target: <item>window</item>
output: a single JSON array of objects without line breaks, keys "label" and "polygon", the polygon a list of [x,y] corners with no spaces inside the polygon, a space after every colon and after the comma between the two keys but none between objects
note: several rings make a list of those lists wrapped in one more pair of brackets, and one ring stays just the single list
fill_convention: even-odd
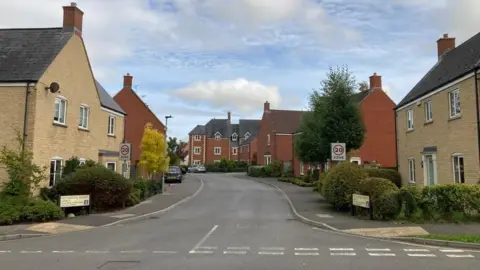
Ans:
[{"label": "window", "polygon": [[464,160],[463,156],[459,155],[456,155],[452,157],[453,169],[453,171],[455,183],[465,183],[464,168]]},{"label": "window", "polygon": [[267,145],[270,145],[270,134],[267,134]]},{"label": "window", "polygon": [[194,160],[193,163],[193,165],[201,165],[201,164],[200,160]]},{"label": "window", "polygon": [[108,121],[108,135],[114,136],[115,134],[115,117],[113,116],[109,116]]},{"label": "window", "polygon": [[66,122],[66,111],[67,101],[64,99],[60,98],[56,98],[55,100],[54,109],[54,123],[63,124],[67,123]]},{"label": "window", "polygon": [[106,165],[107,168],[113,171],[116,171],[116,163],[114,162],[107,162]]},{"label": "window", "polygon": [[232,136],[232,141],[237,141],[238,137],[239,136],[235,133],[233,133]]},{"label": "window", "polygon": [[300,165],[300,175],[304,175],[304,164],[301,160]]},{"label": "window", "polygon": [[62,169],[63,164],[63,160],[60,158],[53,158],[51,159],[50,170],[50,174],[49,187],[51,187],[55,185],[56,181],[60,179],[62,174],[63,168]]},{"label": "window", "polygon": [[415,183],[415,159],[411,158],[409,160],[408,158],[409,174],[409,182],[411,183]]},{"label": "window", "polygon": [[236,147],[232,147],[232,153],[233,155],[237,155],[238,153],[238,148]]},{"label": "window", "polygon": [[247,140],[251,135],[248,131],[244,136],[244,139]]},{"label": "window", "polygon": [[217,155],[221,155],[221,147],[214,147],[214,154]]},{"label": "window", "polygon": [[201,148],[199,147],[194,147],[194,154],[200,154],[201,152]]},{"label": "window", "polygon": [[414,110],[410,109],[408,110],[407,111],[407,130],[413,130],[414,128],[413,111]]},{"label": "window", "polygon": [[193,140],[196,141],[200,141],[201,140],[201,136],[199,135],[194,135]]},{"label": "window", "polygon": [[215,140],[220,140],[221,138],[221,134],[218,132],[216,132],[215,135]]},{"label": "window", "polygon": [[450,118],[456,117],[460,115],[461,111],[460,104],[460,98],[459,91],[458,89],[449,93],[449,100],[450,114]]},{"label": "window", "polygon": [[266,155],[264,156],[265,160],[265,165],[270,165],[271,163],[271,156],[270,155]]},{"label": "window", "polygon": [[89,108],[86,106],[82,106],[84,105],[80,106],[80,114],[79,127],[84,129],[88,129],[88,124]]},{"label": "window", "polygon": [[86,163],[86,159],[84,158],[79,158],[79,165],[84,165]]},{"label": "window", "polygon": [[433,120],[432,115],[432,102],[431,100],[426,102],[425,103],[425,122],[431,122]]}]

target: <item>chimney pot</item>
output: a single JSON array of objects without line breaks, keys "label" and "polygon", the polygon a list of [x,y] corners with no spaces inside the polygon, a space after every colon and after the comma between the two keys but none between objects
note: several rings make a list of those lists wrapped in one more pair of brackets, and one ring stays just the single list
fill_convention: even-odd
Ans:
[{"label": "chimney pot", "polygon": [[270,104],[267,100],[264,104],[264,113],[266,111],[270,111]]},{"label": "chimney pot", "polygon": [[129,74],[131,73],[126,73],[128,74],[124,76],[124,88],[132,88],[133,81],[133,77]]},{"label": "chimney pot", "polygon": [[377,75],[377,73],[375,73],[371,76],[370,77],[370,89],[374,90],[375,89],[382,89],[382,81],[381,76]]},{"label": "chimney pot", "polygon": [[69,6],[64,6],[63,8],[64,12],[63,21],[63,26],[64,30],[69,32],[73,32],[77,35],[80,36],[82,35],[83,23],[83,11],[78,8],[76,3],[72,2]]},{"label": "chimney pot", "polygon": [[438,60],[440,60],[445,54],[454,49],[455,49],[456,45],[455,42],[455,38],[449,37],[448,34],[443,34],[443,37],[437,40],[437,44]]},{"label": "chimney pot", "polygon": [[227,114],[229,122],[231,119],[231,114],[230,110]]}]

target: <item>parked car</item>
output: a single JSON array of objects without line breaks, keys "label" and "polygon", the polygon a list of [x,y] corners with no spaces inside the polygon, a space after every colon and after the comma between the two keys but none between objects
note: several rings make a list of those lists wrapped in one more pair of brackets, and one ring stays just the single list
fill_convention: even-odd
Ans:
[{"label": "parked car", "polygon": [[206,168],[202,165],[198,165],[200,166],[197,166],[197,172],[200,173],[205,173],[206,172]]},{"label": "parked car", "polygon": [[168,169],[168,170],[165,175],[165,183],[182,183],[183,179],[183,175],[181,170],[179,166],[170,166]]},{"label": "parked car", "polygon": [[195,173],[197,170],[197,166],[191,166],[189,167],[188,168],[188,172],[193,173]]}]

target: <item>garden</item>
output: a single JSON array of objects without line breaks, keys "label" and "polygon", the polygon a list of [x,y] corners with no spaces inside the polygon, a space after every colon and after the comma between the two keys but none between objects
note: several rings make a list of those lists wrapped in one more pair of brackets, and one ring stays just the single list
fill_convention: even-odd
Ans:
[{"label": "garden", "polygon": [[240,161],[228,160],[223,158],[219,162],[211,163],[213,164],[208,164],[205,166],[206,172],[246,172],[249,165],[245,162]]}]

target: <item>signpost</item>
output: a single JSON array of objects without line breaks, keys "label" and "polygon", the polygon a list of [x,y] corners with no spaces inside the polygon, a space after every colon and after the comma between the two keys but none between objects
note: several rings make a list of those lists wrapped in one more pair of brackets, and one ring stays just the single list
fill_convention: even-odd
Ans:
[{"label": "signpost", "polygon": [[331,143],[331,160],[334,161],[345,161],[346,159],[346,148],[345,143]]},{"label": "signpost", "polygon": [[67,196],[60,196],[59,199],[59,207],[63,210],[64,208],[75,207],[88,207],[88,213],[90,214],[91,210],[90,197],[90,195],[69,195]]},{"label": "signpost", "polygon": [[120,160],[123,161],[122,171],[122,175],[125,177],[126,177],[127,163],[131,158],[131,144],[129,143],[121,143],[120,146]]},{"label": "signpost", "polygon": [[357,194],[353,194],[352,197],[352,204],[351,206],[352,216],[354,216],[356,212],[356,207],[367,208],[369,213],[370,219],[373,220],[373,210],[371,201],[369,196]]}]

